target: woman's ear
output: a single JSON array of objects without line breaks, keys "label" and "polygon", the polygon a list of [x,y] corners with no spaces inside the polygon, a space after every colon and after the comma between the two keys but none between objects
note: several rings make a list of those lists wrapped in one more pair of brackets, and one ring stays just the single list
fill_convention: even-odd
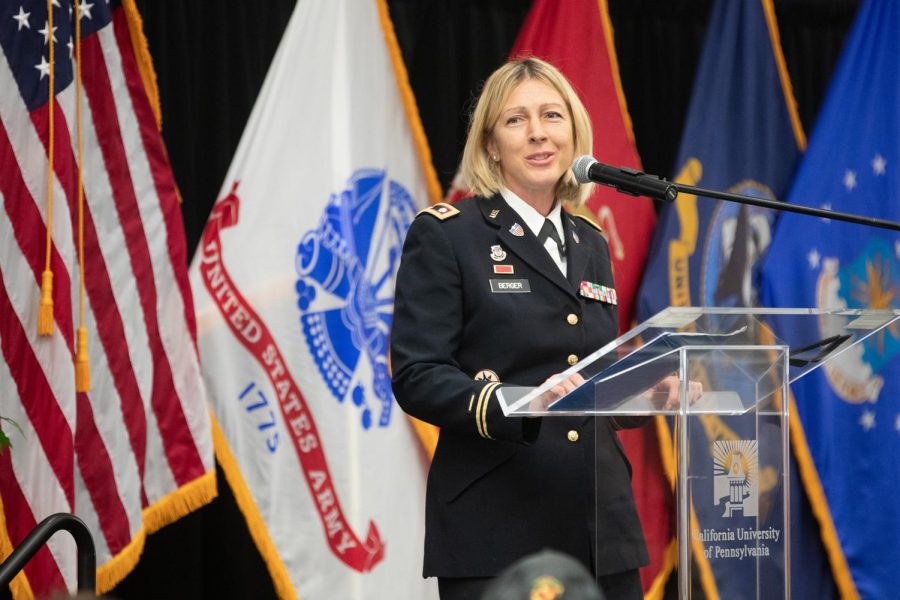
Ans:
[{"label": "woman's ear", "polygon": [[497,162],[499,161],[499,153],[495,142],[492,137],[488,137],[485,143],[485,148],[492,161]]}]

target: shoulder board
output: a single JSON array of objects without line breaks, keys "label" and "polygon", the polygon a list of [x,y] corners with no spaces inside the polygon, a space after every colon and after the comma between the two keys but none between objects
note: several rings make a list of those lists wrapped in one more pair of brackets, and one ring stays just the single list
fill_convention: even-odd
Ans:
[{"label": "shoulder board", "polygon": [[455,216],[461,212],[458,209],[447,203],[437,203],[422,210],[417,213],[417,217],[423,214],[428,214],[442,221]]},{"label": "shoulder board", "polygon": [[593,228],[602,233],[603,233],[603,229],[595,222],[591,219],[581,214],[573,214],[573,216],[580,219],[589,225]]}]

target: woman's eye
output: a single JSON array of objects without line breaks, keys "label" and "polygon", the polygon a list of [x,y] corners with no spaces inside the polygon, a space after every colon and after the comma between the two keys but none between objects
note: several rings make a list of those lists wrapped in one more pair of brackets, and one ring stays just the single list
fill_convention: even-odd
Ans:
[{"label": "woman's eye", "polygon": [[548,111],[545,116],[548,118],[553,119],[562,119],[562,114],[556,111]]},{"label": "woman's eye", "polygon": [[518,123],[522,120],[520,116],[512,116],[508,118],[507,117],[506,124],[509,125],[513,125]]}]

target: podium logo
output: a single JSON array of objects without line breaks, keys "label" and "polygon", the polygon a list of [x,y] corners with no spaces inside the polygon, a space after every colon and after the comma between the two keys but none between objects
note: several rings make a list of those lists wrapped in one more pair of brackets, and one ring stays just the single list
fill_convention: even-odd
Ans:
[{"label": "podium logo", "polygon": [[758,441],[754,440],[721,440],[714,442],[713,448],[714,492],[714,505],[723,507],[723,517],[733,517],[737,515],[745,517],[758,517],[759,475]]}]

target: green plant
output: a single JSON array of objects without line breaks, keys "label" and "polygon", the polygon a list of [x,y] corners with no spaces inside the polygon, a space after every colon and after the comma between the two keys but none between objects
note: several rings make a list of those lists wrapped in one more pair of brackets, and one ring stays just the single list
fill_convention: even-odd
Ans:
[{"label": "green plant", "polygon": [[12,448],[12,443],[10,439],[3,430],[2,423],[4,420],[14,426],[22,436],[24,436],[24,432],[18,423],[12,419],[0,416],[0,455],[7,447]]}]

